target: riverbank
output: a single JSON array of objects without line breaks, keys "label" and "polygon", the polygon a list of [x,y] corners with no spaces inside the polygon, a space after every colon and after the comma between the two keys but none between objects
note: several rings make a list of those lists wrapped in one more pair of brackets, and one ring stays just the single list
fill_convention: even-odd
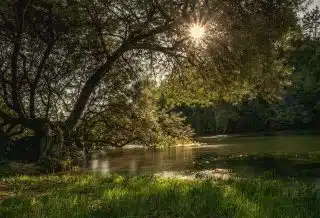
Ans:
[{"label": "riverbank", "polygon": [[40,173],[34,166],[10,162],[0,165],[0,217],[49,217],[162,217],[319,217],[320,190],[319,186],[320,170],[320,152],[290,154],[283,153],[275,154],[217,155],[210,153],[203,153],[194,159],[193,170],[181,171],[142,172],[135,176],[130,176],[126,173],[120,174],[98,172],[94,173],[82,172],[36,175]]},{"label": "riverbank", "polygon": [[164,178],[152,176],[125,177],[117,175],[102,176],[98,174],[82,174],[78,175],[64,174],[65,175],[31,176],[22,176],[2,178],[0,186],[0,217],[106,217],[317,217],[320,213],[318,202],[320,201],[320,194],[319,190],[306,183],[293,180],[289,183],[278,180],[259,179],[241,180],[189,180]]},{"label": "riverbank", "polygon": [[317,129],[308,129],[304,130],[291,130],[271,131],[264,131],[252,132],[234,133],[218,134],[200,135],[195,137],[196,140],[208,139],[223,138],[229,137],[230,138],[234,137],[236,138],[245,137],[274,136],[283,136],[302,135],[319,135],[320,133],[320,131]]}]

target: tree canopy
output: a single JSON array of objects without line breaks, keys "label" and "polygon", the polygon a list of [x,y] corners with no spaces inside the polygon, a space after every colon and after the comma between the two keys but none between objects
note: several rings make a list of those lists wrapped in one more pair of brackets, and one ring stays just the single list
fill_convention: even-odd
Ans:
[{"label": "tree canopy", "polygon": [[[288,84],[287,78],[291,71],[284,57],[290,39],[297,30],[297,12],[304,3],[304,0],[276,0],[272,1],[228,0],[201,1],[187,0],[99,0],[95,1],[81,0],[5,0],[0,2],[0,104],[4,106],[0,108],[1,128],[8,134],[20,128],[22,133],[27,129],[33,131],[37,144],[41,144],[45,135],[61,135],[70,141],[76,130],[87,123],[103,123],[115,130],[124,122],[126,127],[131,126],[123,120],[131,119],[129,123],[148,126],[142,119],[136,122],[133,117],[142,115],[122,116],[140,103],[137,113],[144,105],[138,95],[143,93],[141,85],[143,81],[154,80],[157,84],[161,83],[161,93],[175,104],[181,102],[209,102],[216,98],[233,101],[263,93],[268,98],[274,98],[280,90]],[[196,24],[205,28],[205,36],[196,41],[190,37],[190,27]],[[101,121],[95,122],[98,116]],[[101,120],[102,116],[109,118]]]}]

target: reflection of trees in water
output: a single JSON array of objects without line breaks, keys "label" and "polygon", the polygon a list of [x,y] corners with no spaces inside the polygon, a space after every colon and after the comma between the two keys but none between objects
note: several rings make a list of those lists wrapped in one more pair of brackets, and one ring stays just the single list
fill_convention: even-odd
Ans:
[{"label": "reflection of trees in water", "polygon": [[130,173],[134,174],[135,172],[136,174],[137,168],[136,159],[132,159],[130,162]]},{"label": "reflection of trees in water", "polygon": [[106,173],[110,172],[110,167],[109,160],[107,159],[102,161],[101,162],[101,171],[102,173]]},{"label": "reflection of trees in water", "polygon": [[91,169],[95,171],[96,170],[98,169],[99,164],[99,160],[97,159],[95,159],[91,161]]},{"label": "reflection of trees in water", "polygon": [[87,165],[90,170],[105,173],[112,172],[116,172],[123,171],[132,174],[142,171],[157,171],[165,169],[185,169],[189,167],[187,163],[191,163],[194,155],[194,149],[189,147],[175,147],[168,149],[161,149],[149,151],[143,150],[127,150],[123,149],[114,153],[110,152],[111,153],[105,155],[93,154]]}]

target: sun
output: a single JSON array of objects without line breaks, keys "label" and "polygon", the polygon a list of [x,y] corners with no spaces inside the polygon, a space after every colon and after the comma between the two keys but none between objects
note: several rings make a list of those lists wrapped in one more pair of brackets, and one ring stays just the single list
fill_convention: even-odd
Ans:
[{"label": "sun", "polygon": [[198,24],[193,24],[190,28],[190,35],[193,39],[198,40],[199,40],[204,37],[205,33],[205,27]]}]

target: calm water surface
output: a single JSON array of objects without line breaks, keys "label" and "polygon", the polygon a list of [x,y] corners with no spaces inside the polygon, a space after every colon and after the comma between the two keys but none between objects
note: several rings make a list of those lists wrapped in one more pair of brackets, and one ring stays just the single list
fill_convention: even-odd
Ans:
[{"label": "calm water surface", "polygon": [[199,146],[181,147],[176,147],[164,149],[150,150],[140,148],[128,149],[116,149],[111,151],[99,152],[93,154],[87,164],[89,170],[100,172],[110,172],[136,174],[146,172],[179,171],[189,171],[198,170],[195,166],[198,159],[202,156],[213,156],[231,154],[240,155],[266,153],[302,153],[320,151],[320,135],[293,135],[289,136],[279,136],[257,137],[224,136],[206,137],[199,138],[198,141],[203,144]]}]

